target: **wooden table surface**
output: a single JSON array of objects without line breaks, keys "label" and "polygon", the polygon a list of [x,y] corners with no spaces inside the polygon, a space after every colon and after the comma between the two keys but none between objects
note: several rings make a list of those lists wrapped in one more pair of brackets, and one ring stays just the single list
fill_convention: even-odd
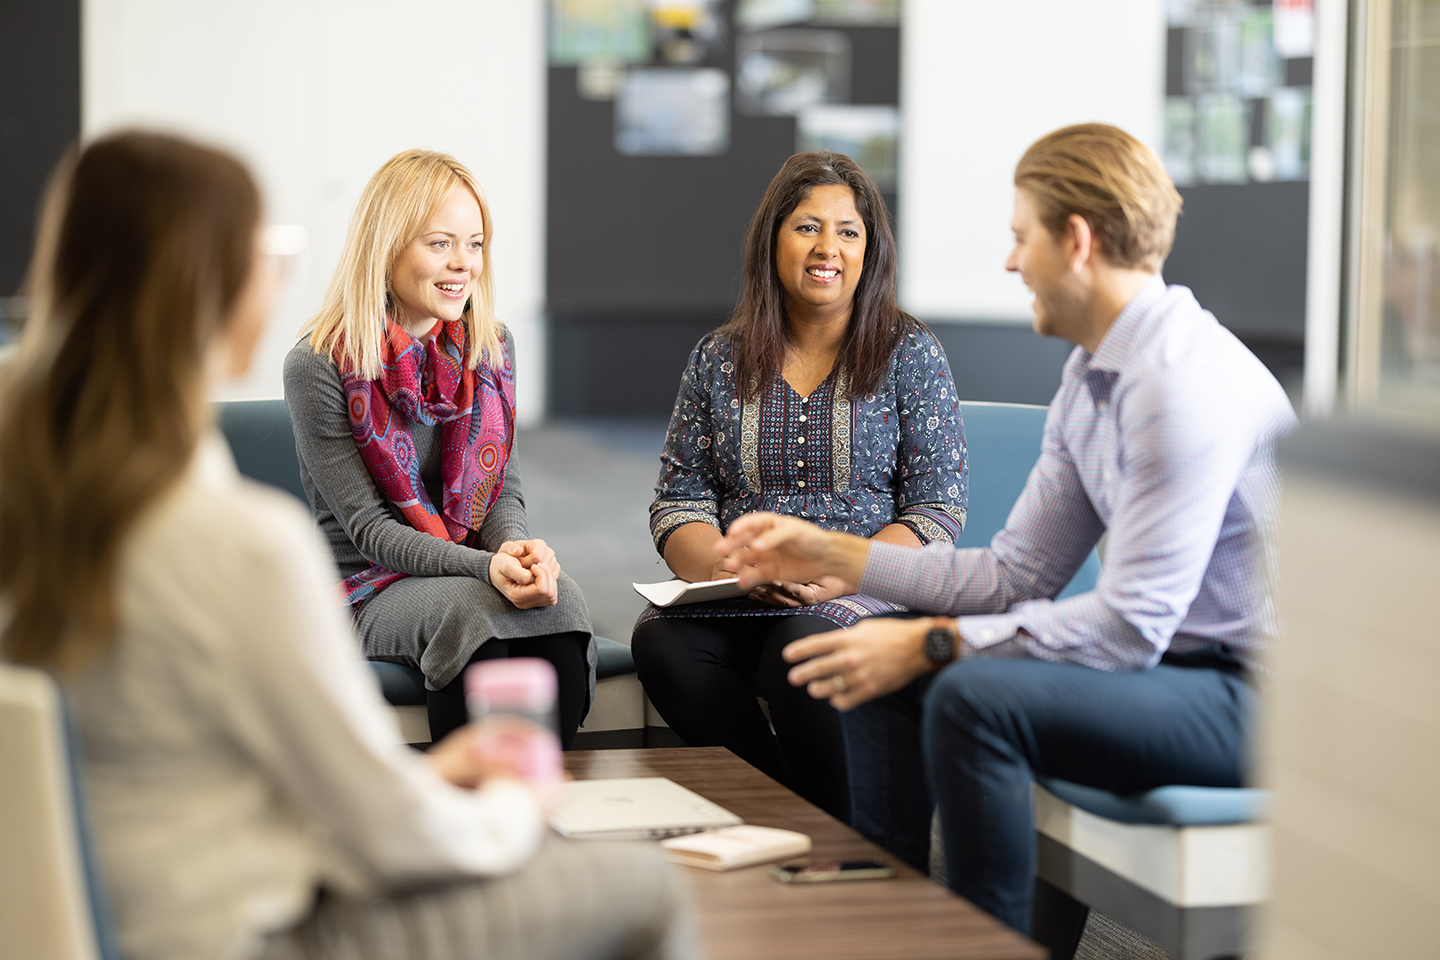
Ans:
[{"label": "wooden table surface", "polygon": [[854,860],[882,856],[896,867],[899,876],[888,880],[786,885],[771,878],[768,865],[722,873],[687,867],[708,960],[872,960],[876,958],[996,960],[1044,960],[1048,952],[862,838],[859,834],[720,747],[662,749],[578,751],[565,754],[566,769],[578,779],[662,776],[677,782],[740,816],[746,823],[792,829],[812,837],[814,858]]}]

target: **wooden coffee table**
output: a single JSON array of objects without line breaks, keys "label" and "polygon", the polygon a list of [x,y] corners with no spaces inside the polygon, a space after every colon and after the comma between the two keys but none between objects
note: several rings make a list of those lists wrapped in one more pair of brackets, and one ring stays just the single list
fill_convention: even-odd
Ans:
[{"label": "wooden coffee table", "polygon": [[690,879],[703,942],[709,960],[811,960],[871,960],[875,958],[969,958],[989,960],[1044,960],[1048,952],[862,838],[859,834],[720,747],[662,749],[578,751],[565,754],[566,769],[578,779],[664,776],[732,811],[748,823],[800,831],[812,837],[815,858],[851,860],[883,856],[899,871],[895,879],[788,886],[773,880],[766,865],[722,873],[683,867]]}]

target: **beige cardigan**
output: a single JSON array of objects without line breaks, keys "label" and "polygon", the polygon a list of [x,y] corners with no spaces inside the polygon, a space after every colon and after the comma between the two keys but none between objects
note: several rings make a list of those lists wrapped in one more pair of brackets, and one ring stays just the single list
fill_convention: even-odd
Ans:
[{"label": "beige cardigan", "polygon": [[122,628],[114,648],[67,685],[79,727],[90,806],[103,874],[127,960],[229,960],[253,955],[265,933],[294,924],[307,914],[318,885],[358,893],[438,879],[504,874],[519,868],[537,850],[544,832],[543,813],[527,790],[508,782],[470,793],[445,783],[422,756],[402,745],[336,593],[337,571],[304,509],[286,496],[240,478],[221,437],[207,437],[182,483],[145,516],[124,550],[120,578]]}]

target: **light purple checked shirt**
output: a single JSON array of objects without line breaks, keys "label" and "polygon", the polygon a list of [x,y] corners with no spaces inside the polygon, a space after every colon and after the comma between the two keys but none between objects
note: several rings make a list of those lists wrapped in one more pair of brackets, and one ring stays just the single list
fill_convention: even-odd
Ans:
[{"label": "light purple checked shirt", "polygon": [[[859,592],[928,612],[958,616],[966,656],[977,654],[1066,661],[1115,672],[1152,668],[1168,649],[1178,654],[1223,642],[1248,664],[1273,630],[1268,539],[1278,501],[1279,475],[1273,459],[1273,441],[1297,422],[1284,392],[1266,368],[1182,286],[1167,287],[1157,275],[1126,305],[1093,356],[1078,346],[1071,354],[1047,417],[1040,456],[1003,529],[987,548],[958,549],[942,543],[918,549],[876,542],[871,545]],[[1094,591],[1054,600],[1107,530],[1103,568]]]}]

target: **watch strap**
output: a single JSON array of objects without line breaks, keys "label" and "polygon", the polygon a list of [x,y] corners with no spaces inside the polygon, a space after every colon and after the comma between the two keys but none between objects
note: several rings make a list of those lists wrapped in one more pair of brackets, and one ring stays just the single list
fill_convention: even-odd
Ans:
[{"label": "watch strap", "polygon": [[942,665],[950,663],[957,659],[958,653],[956,635],[950,628],[936,624],[931,627],[927,632],[924,639],[924,654],[930,662]]}]

